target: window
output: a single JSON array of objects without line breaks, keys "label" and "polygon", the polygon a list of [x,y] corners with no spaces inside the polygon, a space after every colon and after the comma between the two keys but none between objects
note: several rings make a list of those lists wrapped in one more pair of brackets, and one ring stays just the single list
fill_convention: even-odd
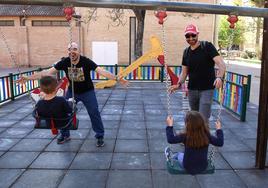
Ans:
[{"label": "window", "polygon": [[52,20],[36,20],[32,21],[32,26],[42,26],[46,27],[51,26],[59,26],[63,27],[68,26],[68,22],[66,21],[56,20],[50,21]]},{"label": "window", "polygon": [[15,26],[14,20],[0,20],[0,26]]}]

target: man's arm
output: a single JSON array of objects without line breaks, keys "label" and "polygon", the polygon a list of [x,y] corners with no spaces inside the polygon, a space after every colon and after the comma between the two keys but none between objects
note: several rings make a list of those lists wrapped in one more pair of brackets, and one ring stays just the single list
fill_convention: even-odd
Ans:
[{"label": "man's arm", "polygon": [[218,73],[217,71],[216,79],[214,83],[214,84],[217,89],[221,87],[222,87],[223,79],[224,79],[224,75],[226,70],[226,66],[221,56],[215,56],[213,59],[215,63],[218,68]]},{"label": "man's arm", "polygon": [[22,76],[15,82],[22,84],[23,84],[27,81],[30,80],[34,80],[41,79],[41,77],[48,75],[54,75],[59,71],[53,67],[49,68],[51,69],[44,70],[42,71],[29,76]]},{"label": "man's arm", "polygon": [[180,78],[178,84],[170,86],[169,91],[169,92],[173,93],[174,91],[179,89],[180,87],[185,81],[188,75],[188,67],[183,65],[182,66],[182,71],[180,75]]},{"label": "man's arm", "polygon": [[129,82],[123,78],[117,78],[117,76],[111,73],[110,72],[103,69],[99,67],[98,66],[95,70],[96,72],[105,77],[111,80],[117,80],[115,81],[119,80],[119,83],[125,87],[127,87],[129,84]]}]

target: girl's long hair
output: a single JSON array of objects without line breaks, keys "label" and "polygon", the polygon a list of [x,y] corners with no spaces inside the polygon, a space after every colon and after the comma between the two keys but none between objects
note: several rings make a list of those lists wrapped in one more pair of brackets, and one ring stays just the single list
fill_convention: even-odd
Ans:
[{"label": "girl's long hair", "polygon": [[205,121],[203,117],[199,112],[195,111],[189,111],[186,115],[185,119],[185,123],[186,129],[184,134],[186,135],[186,143],[185,143],[187,147],[194,148],[196,149],[205,147],[209,145],[209,138],[208,138],[210,134],[208,126]]}]

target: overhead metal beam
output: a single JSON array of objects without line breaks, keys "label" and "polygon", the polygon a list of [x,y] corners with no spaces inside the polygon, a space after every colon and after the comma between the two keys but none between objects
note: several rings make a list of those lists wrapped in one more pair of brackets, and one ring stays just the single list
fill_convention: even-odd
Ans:
[{"label": "overhead metal beam", "polygon": [[142,9],[151,10],[164,9],[167,11],[186,12],[197,13],[216,14],[227,15],[231,14],[235,14],[239,16],[262,17],[268,18],[268,10],[264,8],[259,8],[243,7],[233,6],[219,5],[199,3],[179,2],[175,2],[156,0],[97,0],[0,0],[0,4],[5,4],[28,5],[45,5],[58,6],[62,6],[66,4],[70,4],[76,7],[88,7],[111,8],[134,9]]}]

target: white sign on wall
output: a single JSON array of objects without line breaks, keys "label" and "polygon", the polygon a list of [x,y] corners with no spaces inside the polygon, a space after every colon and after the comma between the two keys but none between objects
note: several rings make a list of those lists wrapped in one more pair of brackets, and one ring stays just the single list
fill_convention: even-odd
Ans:
[{"label": "white sign on wall", "polygon": [[92,44],[92,59],[96,64],[101,65],[113,65],[118,64],[118,42],[114,42],[98,41],[93,41]]}]

